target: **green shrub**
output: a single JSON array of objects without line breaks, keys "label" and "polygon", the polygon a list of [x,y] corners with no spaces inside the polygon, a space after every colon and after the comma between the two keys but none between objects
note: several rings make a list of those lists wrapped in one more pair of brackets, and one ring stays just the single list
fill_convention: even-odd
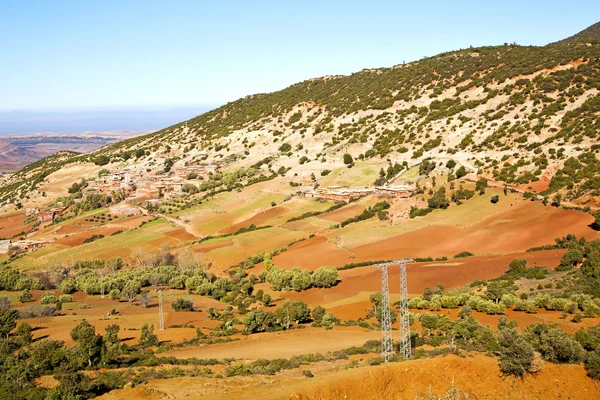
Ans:
[{"label": "green shrub", "polygon": [[509,375],[521,376],[530,371],[534,358],[534,349],[519,333],[515,328],[510,328],[501,330],[497,333],[498,342],[500,346],[500,369],[504,374]]},{"label": "green shrub", "polygon": [[41,296],[40,300],[40,304],[55,304],[58,300],[56,296],[53,292],[46,292]]},{"label": "green shrub", "polygon": [[192,300],[187,300],[181,297],[179,297],[175,302],[171,303],[171,307],[176,311],[193,311],[194,309],[194,304]]}]

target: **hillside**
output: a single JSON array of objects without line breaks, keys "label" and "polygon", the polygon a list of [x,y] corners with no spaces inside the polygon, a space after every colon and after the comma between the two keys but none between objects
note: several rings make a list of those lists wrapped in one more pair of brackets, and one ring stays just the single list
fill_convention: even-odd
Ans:
[{"label": "hillside", "polygon": [[[511,45],[459,50],[405,65],[308,80],[274,93],[249,96],[164,130],[111,144],[89,154],[61,151],[0,178],[0,372],[0,398],[94,398],[112,399],[215,398],[265,399],[410,398],[498,398],[503,396],[587,399],[598,397],[600,373],[600,150],[600,42],[582,40],[537,47]],[[387,354],[381,342],[386,310],[392,324],[393,354]],[[411,354],[394,352],[402,340]],[[410,326],[410,333],[402,338],[398,326]]]},{"label": "hillside", "polygon": [[5,140],[0,140],[0,172],[15,171],[36,160],[36,156],[35,152],[17,145]]},{"label": "hillside", "polygon": [[562,40],[556,43],[562,43],[579,41],[600,40],[600,22],[594,24],[580,32],[572,36]]},{"label": "hillside", "polygon": [[[359,162],[371,160],[416,164],[427,158],[455,159],[471,170],[508,184],[526,186],[542,180],[532,189],[556,191],[566,187],[565,176],[573,181],[564,195],[569,199],[599,194],[593,153],[598,147],[600,64],[600,42],[569,41],[543,47],[509,45],[466,49],[442,54],[404,65],[361,71],[349,76],[332,76],[308,80],[274,93],[248,96],[192,119],[151,134],[104,147],[93,154],[64,161],[71,164],[92,162],[96,156],[106,156],[114,166],[135,165],[160,172],[166,159],[181,160],[179,164],[214,163],[247,168],[265,159],[273,172],[282,166],[292,168],[291,173],[317,172],[341,161],[341,156],[347,152]],[[49,175],[38,169],[29,169],[29,174],[18,173],[14,177],[22,184],[0,192],[0,200],[5,203],[25,195],[31,188],[24,183],[24,176]],[[144,156],[130,157],[142,149]]]}]

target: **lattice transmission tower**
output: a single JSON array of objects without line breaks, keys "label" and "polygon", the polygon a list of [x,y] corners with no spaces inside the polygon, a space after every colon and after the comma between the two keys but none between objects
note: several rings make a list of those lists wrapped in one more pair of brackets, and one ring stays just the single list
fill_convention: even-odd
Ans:
[{"label": "lattice transmission tower", "polygon": [[101,294],[101,298],[103,298],[105,297],[104,290],[103,273],[103,271],[101,271],[100,274],[100,278]]},{"label": "lattice transmission tower", "polygon": [[413,262],[413,259],[402,259],[400,262],[400,304],[399,319],[400,329],[399,352],[405,359],[411,359],[410,324],[408,305],[408,296],[406,272],[406,262]]},{"label": "lattice transmission tower", "polygon": [[389,300],[388,267],[392,262],[373,265],[381,269],[381,287],[382,301],[380,306],[381,308],[381,322],[382,338],[381,343],[382,351],[381,355],[385,362],[387,363],[394,353],[392,339],[391,320],[391,316]]},{"label": "lattice transmission tower", "polygon": [[163,309],[162,292],[162,288],[161,288],[159,289],[158,290],[159,312],[159,330],[164,330],[164,318]]}]

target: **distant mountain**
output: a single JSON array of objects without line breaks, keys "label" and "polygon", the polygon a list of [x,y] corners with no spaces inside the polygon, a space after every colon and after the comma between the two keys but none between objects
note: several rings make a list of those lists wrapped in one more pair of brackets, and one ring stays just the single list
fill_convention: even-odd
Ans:
[{"label": "distant mountain", "polygon": [[150,133],[146,131],[136,131],[134,132],[109,132],[78,134],[36,134],[26,135],[4,136],[0,141],[0,173],[16,171],[33,162],[41,159],[59,151],[74,151],[80,153],[87,153],[122,140]]},{"label": "distant mountain", "polygon": [[3,140],[0,140],[0,172],[8,172],[17,170],[26,165],[41,158],[39,155],[27,148],[19,146]]},{"label": "distant mountain", "polygon": [[95,132],[116,131],[143,131],[156,130],[182,120],[188,119],[209,110],[211,107],[195,107],[132,109],[92,110],[58,111],[0,111],[0,136],[49,132],[58,133],[79,133],[89,131]]},{"label": "distant mountain", "polygon": [[576,41],[587,40],[600,40],[600,22],[597,22],[584,30],[572,36],[555,43],[564,43]]}]

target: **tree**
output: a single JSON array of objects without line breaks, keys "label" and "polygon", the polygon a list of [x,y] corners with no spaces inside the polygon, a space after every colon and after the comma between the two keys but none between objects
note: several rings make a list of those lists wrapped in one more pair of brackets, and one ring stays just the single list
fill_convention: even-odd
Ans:
[{"label": "tree", "polygon": [[351,155],[347,153],[346,152],[343,156],[343,160],[344,164],[349,165],[353,163],[353,159]]},{"label": "tree", "polygon": [[569,249],[563,256],[560,261],[560,265],[563,266],[567,267],[572,267],[577,265],[583,261],[583,254],[577,249]]},{"label": "tree", "polygon": [[312,273],[312,279],[314,287],[328,288],[336,285],[338,281],[338,273],[337,269],[330,267],[320,267]]},{"label": "tree", "polygon": [[9,309],[13,306],[7,296],[0,296],[0,310],[7,309]]},{"label": "tree", "polygon": [[486,293],[486,297],[487,299],[495,301],[497,304],[500,299],[501,299],[503,294],[505,293],[505,289],[500,281],[490,281],[487,286]]},{"label": "tree", "polygon": [[19,302],[24,303],[29,302],[33,300],[33,296],[30,290],[28,289],[23,289],[25,290],[21,291],[18,298]]},{"label": "tree", "polygon": [[461,319],[465,319],[471,316],[472,310],[468,305],[464,305],[458,313],[458,315]]},{"label": "tree", "polygon": [[112,289],[109,293],[109,298],[112,300],[117,300],[121,297],[121,293],[118,288],[117,290],[116,288],[114,289]]},{"label": "tree", "polygon": [[70,294],[76,291],[76,282],[74,279],[70,278],[66,278],[61,281],[59,288],[65,294]]},{"label": "tree", "polygon": [[311,317],[310,309],[308,307],[303,301],[293,301],[291,302],[287,301],[280,307],[275,311],[275,316],[277,323],[285,327],[285,329],[289,329],[290,324],[293,320],[297,324],[309,322]]},{"label": "tree", "polygon": [[108,156],[104,155],[97,155],[93,160],[93,162],[97,165],[102,166],[107,164],[110,162],[110,158]]},{"label": "tree", "polygon": [[373,312],[376,314],[383,300],[383,296],[381,292],[374,292],[376,293],[372,293],[369,297],[370,302],[373,304]]},{"label": "tree", "polygon": [[593,379],[600,380],[600,348],[597,348],[596,350],[588,352],[585,363],[585,368],[587,372],[588,376],[589,376]]},{"label": "tree", "polygon": [[138,344],[141,346],[155,346],[159,344],[158,336],[154,334],[154,325],[148,326],[148,324],[144,324],[141,329],[141,332]]},{"label": "tree", "polygon": [[46,338],[32,343],[29,347],[29,355],[28,366],[36,376],[39,376],[52,373],[55,369],[64,364],[67,359],[67,350],[64,345],[63,341],[54,340]]},{"label": "tree", "polygon": [[77,183],[73,183],[73,185],[68,189],[68,193],[73,194],[79,192],[81,189],[80,185]]},{"label": "tree", "polygon": [[500,368],[503,373],[509,375],[521,376],[530,371],[534,358],[534,352],[533,348],[519,333],[515,328],[499,330],[497,336],[500,347]]},{"label": "tree", "polygon": [[18,311],[14,309],[0,309],[0,333],[3,337],[8,338],[10,331],[16,327],[16,320],[18,319],[19,315]]},{"label": "tree", "polygon": [[103,348],[102,349],[102,359],[106,362],[110,361],[114,356],[120,352],[120,345],[121,341],[118,335],[121,327],[117,324],[111,324],[105,327],[105,334],[102,339]]},{"label": "tree", "polygon": [[270,294],[267,293],[263,295],[262,300],[264,306],[270,306],[272,300]]},{"label": "tree", "polygon": [[150,303],[152,299],[152,298],[149,294],[148,290],[142,290],[140,296],[140,304],[142,308],[147,308]]},{"label": "tree", "polygon": [[476,191],[479,191],[479,194],[482,195],[485,193],[485,189],[488,187],[488,183],[487,179],[483,178],[480,178],[480,179],[476,181],[476,188],[475,186]]},{"label": "tree", "polygon": [[320,324],[328,330],[332,329],[336,323],[340,321],[330,312],[326,312],[328,313],[325,313]]},{"label": "tree", "polygon": [[53,292],[47,292],[43,294],[40,299],[40,304],[53,304],[57,302],[58,300],[56,296]]},{"label": "tree", "polygon": [[490,202],[494,204],[498,203],[499,199],[499,196],[497,195],[495,195],[491,197]]},{"label": "tree", "polygon": [[558,207],[560,207],[562,198],[562,195],[559,193],[557,193],[553,198],[553,200],[551,204],[551,206]]},{"label": "tree", "polygon": [[465,167],[463,166],[461,166],[457,169],[456,174],[456,178],[459,179],[467,175],[467,171]]},{"label": "tree", "polygon": [[446,189],[442,185],[438,190],[432,197],[428,199],[428,207],[434,209],[445,209],[449,207],[449,201],[446,197]]},{"label": "tree", "polygon": [[171,303],[171,307],[176,311],[193,311],[194,309],[194,304],[192,300],[187,300],[181,297],[179,297],[175,302]]},{"label": "tree", "polygon": [[293,275],[292,282],[291,280],[291,285],[294,290],[298,292],[307,289],[311,287],[313,283],[313,279],[310,271],[297,268],[292,269]]},{"label": "tree", "polygon": [[80,324],[73,328],[70,334],[72,339],[77,343],[77,353],[80,357],[83,364],[87,363],[90,368],[99,360],[102,348],[102,339],[101,335],[95,335],[95,327],[91,325],[84,319]]},{"label": "tree", "polygon": [[512,261],[509,264],[507,272],[508,273],[514,272],[519,274],[524,273],[527,269],[526,264],[526,260],[524,259],[520,259],[518,260],[516,259]]},{"label": "tree", "polygon": [[130,306],[132,305],[141,289],[141,283],[136,280],[129,280],[125,285],[121,293],[128,301]]},{"label": "tree", "polygon": [[529,325],[525,330],[524,338],[533,346],[535,350],[539,351],[545,360],[556,363],[578,363],[583,359],[584,351],[581,345],[564,331],[558,328],[539,323]]},{"label": "tree", "polygon": [[325,308],[319,305],[312,310],[312,318],[314,322],[318,325],[320,325],[324,316],[326,312]]},{"label": "tree", "polygon": [[31,343],[33,338],[32,333],[31,333],[33,329],[30,324],[26,323],[28,322],[24,322],[16,329],[15,334],[19,339],[21,346],[27,346]]},{"label": "tree", "polygon": [[595,220],[594,221],[592,224],[592,228],[596,230],[600,230],[600,210],[597,210],[593,215]]},{"label": "tree", "polygon": [[247,313],[244,317],[243,323],[245,327],[245,331],[249,333],[264,332],[270,330],[274,327],[275,319],[273,314],[269,312],[265,312],[264,310],[255,310]]}]

